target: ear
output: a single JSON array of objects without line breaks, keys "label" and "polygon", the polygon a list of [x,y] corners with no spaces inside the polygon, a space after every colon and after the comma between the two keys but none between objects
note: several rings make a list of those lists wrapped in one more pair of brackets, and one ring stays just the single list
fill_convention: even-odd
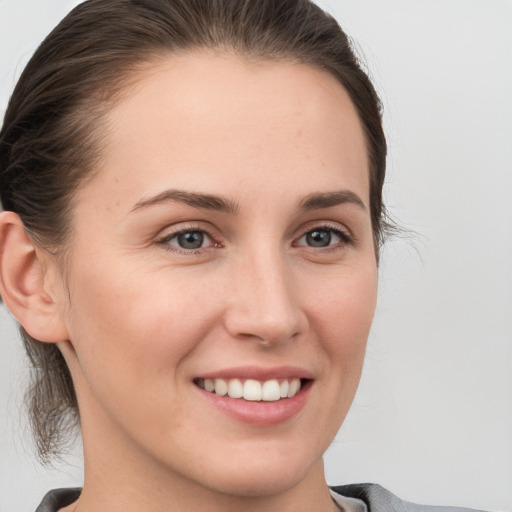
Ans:
[{"label": "ear", "polygon": [[67,330],[61,316],[64,294],[62,285],[56,282],[58,278],[58,270],[56,262],[51,255],[34,244],[26,232],[19,216],[13,212],[5,211],[0,214],[0,295],[11,312],[30,335],[35,339],[46,342],[58,342],[68,340]]}]

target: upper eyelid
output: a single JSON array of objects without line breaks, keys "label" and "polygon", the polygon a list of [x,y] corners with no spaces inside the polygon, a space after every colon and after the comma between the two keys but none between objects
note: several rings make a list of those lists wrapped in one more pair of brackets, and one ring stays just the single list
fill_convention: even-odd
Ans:
[{"label": "upper eyelid", "polygon": [[303,236],[308,233],[315,230],[322,229],[340,232],[346,235],[347,237],[354,238],[352,231],[345,225],[341,223],[334,221],[323,221],[322,220],[309,223],[305,226],[301,228],[299,232],[302,233],[299,237]]},{"label": "upper eyelid", "polygon": [[215,231],[210,228],[203,225],[203,221],[194,221],[188,222],[186,221],[178,223],[176,226],[170,225],[165,227],[158,232],[156,236],[158,238],[166,238],[178,235],[184,233],[188,232],[199,231],[203,232],[207,234],[211,237],[213,237],[212,231]]}]

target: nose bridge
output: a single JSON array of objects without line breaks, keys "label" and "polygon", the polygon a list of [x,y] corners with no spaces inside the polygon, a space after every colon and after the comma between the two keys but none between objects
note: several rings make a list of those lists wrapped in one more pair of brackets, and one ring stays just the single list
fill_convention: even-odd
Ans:
[{"label": "nose bridge", "polygon": [[281,343],[290,339],[304,328],[304,316],[293,288],[293,282],[291,272],[285,255],[276,245],[261,243],[258,248],[241,257],[238,264],[235,291],[229,314],[228,328],[233,335],[240,337],[252,337],[269,344]]}]

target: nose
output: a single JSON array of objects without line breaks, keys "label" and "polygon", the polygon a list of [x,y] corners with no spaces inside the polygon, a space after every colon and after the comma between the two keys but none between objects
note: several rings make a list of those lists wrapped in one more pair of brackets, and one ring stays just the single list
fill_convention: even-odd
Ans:
[{"label": "nose", "polygon": [[290,341],[306,330],[308,324],[306,312],[301,308],[297,286],[285,257],[277,251],[273,254],[268,251],[263,250],[246,258],[239,264],[230,281],[229,296],[229,306],[226,312],[225,323],[228,332],[237,339],[252,339],[267,346],[272,346]]}]

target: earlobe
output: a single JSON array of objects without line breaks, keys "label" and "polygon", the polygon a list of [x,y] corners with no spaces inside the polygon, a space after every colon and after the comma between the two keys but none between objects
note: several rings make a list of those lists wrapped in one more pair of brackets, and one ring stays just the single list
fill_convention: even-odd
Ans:
[{"label": "earlobe", "polygon": [[[67,331],[61,317],[59,305],[54,287],[49,287],[47,267],[51,256],[35,245],[24,229],[24,225],[17,214],[8,211],[0,213],[0,294],[6,305],[11,312],[30,335],[37,340],[48,342],[58,342],[67,340]],[[48,288],[52,288],[52,293],[48,293]]]}]

